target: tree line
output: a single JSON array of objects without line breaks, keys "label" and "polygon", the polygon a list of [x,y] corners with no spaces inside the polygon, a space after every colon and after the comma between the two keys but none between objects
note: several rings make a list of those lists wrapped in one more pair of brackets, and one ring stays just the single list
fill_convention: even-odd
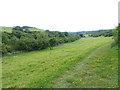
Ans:
[{"label": "tree line", "polygon": [[114,33],[112,29],[110,30],[103,30],[91,31],[83,31],[78,33],[85,34],[86,34],[90,37],[101,37],[99,36],[110,37],[114,35]]},{"label": "tree line", "polygon": [[51,31],[47,30],[43,31],[31,31],[27,28],[33,28],[35,27],[22,26],[24,27],[17,26],[13,28],[12,27],[12,31],[11,33],[4,31],[2,31],[2,43],[0,43],[0,46],[2,46],[2,50],[1,51],[3,55],[10,53],[15,53],[19,51],[28,51],[39,50],[44,49],[50,47],[48,48],[53,49],[53,45],[54,46],[64,43],[72,42],[81,38],[82,37],[84,37],[80,34],[72,34],[67,32]]}]

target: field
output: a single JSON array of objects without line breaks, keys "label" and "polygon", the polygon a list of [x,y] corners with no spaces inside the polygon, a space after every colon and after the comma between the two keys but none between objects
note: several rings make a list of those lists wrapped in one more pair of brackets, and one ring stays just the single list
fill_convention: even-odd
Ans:
[{"label": "field", "polygon": [[0,27],[0,31],[5,31],[9,33],[13,32],[12,31],[12,27]]},{"label": "field", "polygon": [[42,29],[32,28],[28,28],[29,31],[45,31]]},{"label": "field", "polygon": [[[4,32],[12,33],[12,28],[14,27],[0,27],[0,31],[6,31]],[[42,29],[32,28],[28,28],[29,31],[45,31]]]},{"label": "field", "polygon": [[117,84],[118,76],[118,57],[116,47],[112,48],[111,49],[110,43],[113,41],[111,37],[100,37],[96,38],[85,38],[78,40],[74,42],[64,44],[57,46],[52,50],[46,49],[39,51],[35,51],[17,54],[12,55],[3,57],[2,62],[3,60],[2,66],[3,70],[2,77],[2,82],[3,88],[58,88],[56,87],[63,88],[111,88],[115,87],[114,88],[118,87],[118,82]]}]

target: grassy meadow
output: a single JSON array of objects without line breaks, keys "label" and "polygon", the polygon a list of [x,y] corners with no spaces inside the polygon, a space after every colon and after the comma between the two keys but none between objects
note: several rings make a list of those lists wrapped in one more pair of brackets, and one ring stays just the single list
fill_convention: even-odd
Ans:
[{"label": "grassy meadow", "polygon": [[79,40],[70,43],[62,44],[58,46],[53,47],[53,51],[48,48],[43,50],[37,51],[27,52],[16,54],[9,56],[4,56],[2,59],[2,66],[3,70],[2,75],[2,84],[3,88],[58,88],[108,88],[114,88],[118,87],[118,75],[118,58],[117,51],[116,47],[111,48],[110,44],[114,40],[110,37],[100,37],[96,38],[83,38]]},{"label": "grassy meadow", "polygon": [[1,27],[0,25],[0,31],[5,31],[9,33],[13,32],[12,31],[12,27]]},{"label": "grassy meadow", "polygon": [[[12,33],[12,31],[13,27],[0,27],[0,31],[9,32],[7,33]],[[43,29],[33,28],[28,28],[29,31],[45,31]]]}]

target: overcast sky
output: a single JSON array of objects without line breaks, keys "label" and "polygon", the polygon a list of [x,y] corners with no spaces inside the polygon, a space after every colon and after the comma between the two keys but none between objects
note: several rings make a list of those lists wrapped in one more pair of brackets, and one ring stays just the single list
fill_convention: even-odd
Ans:
[{"label": "overcast sky", "polygon": [[118,1],[120,0],[0,0],[0,26],[31,26],[46,30],[46,29],[58,31],[85,31],[92,30],[107,29],[111,29],[116,27],[118,23]]}]

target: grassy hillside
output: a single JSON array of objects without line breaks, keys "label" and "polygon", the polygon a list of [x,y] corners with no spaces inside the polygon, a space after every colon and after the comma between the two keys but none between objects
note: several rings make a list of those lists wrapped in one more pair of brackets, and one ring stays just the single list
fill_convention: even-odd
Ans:
[{"label": "grassy hillside", "polygon": [[14,27],[0,27],[0,31],[5,31],[11,33],[12,32],[12,28]]},{"label": "grassy hillside", "polygon": [[[5,31],[11,33],[12,33],[12,29],[15,27],[0,27],[0,31]],[[45,31],[43,29],[33,28],[28,28],[29,31]]]},{"label": "grassy hillside", "polygon": [[[99,49],[100,51],[98,52],[104,52],[105,54],[103,58],[103,56],[99,56],[99,53],[93,53],[96,55],[92,57],[91,53],[96,49],[110,43],[113,40],[109,37],[102,37],[100,38],[87,38],[75,41],[75,42],[65,44],[57,46],[52,50],[47,49],[39,51],[35,51],[26,53],[16,54],[11,56],[7,56],[3,57],[3,78],[2,76],[3,84],[3,88],[8,88],[12,87],[21,88],[34,88],[53,87],[58,87],[59,85],[64,87],[85,87],[87,84],[89,88],[93,82],[102,83],[101,84],[101,86],[107,87],[111,87],[109,86],[113,85],[113,87],[116,87],[117,73],[117,57],[116,52],[118,52],[114,49],[107,48]],[[65,72],[70,72],[72,78],[75,74],[76,75],[72,80],[63,76],[63,78],[65,78],[65,83],[62,79],[63,83],[59,82],[60,77],[62,77],[62,75],[69,75]],[[113,81],[110,83],[107,84],[109,85],[104,86],[104,82],[103,84],[101,79],[100,81],[97,76],[99,74],[103,74],[103,78],[107,79],[106,80],[105,82]],[[88,75],[85,79],[85,77],[76,76],[79,75],[79,74],[83,76],[91,74],[89,75],[93,76],[92,75],[95,77],[89,78],[93,80],[92,81],[87,83]],[[113,74],[113,76],[111,76],[110,81],[106,75],[110,75]],[[71,70],[77,70],[77,69],[82,71],[78,72],[74,72]],[[95,86],[93,84],[92,87],[99,87],[98,86],[99,84],[95,84]],[[91,55],[89,59],[84,59],[89,55]],[[77,81],[73,85],[74,80]],[[111,55],[108,54],[112,51]],[[85,65],[82,65],[84,61]],[[83,81],[83,84],[79,83]],[[87,63],[88,61],[88,65],[86,68]],[[105,72],[102,72],[103,70],[104,69]],[[110,72],[106,72],[108,71],[109,70],[111,71]],[[112,68],[111,67],[114,69],[110,70]],[[100,60],[100,61],[97,60],[101,59]],[[109,66],[105,66],[108,65],[109,64]],[[111,63],[112,66],[110,66]],[[67,80],[68,83],[66,83]]]},{"label": "grassy hillside", "polygon": [[33,31],[45,31],[43,29],[33,28],[28,28],[28,30]]}]

